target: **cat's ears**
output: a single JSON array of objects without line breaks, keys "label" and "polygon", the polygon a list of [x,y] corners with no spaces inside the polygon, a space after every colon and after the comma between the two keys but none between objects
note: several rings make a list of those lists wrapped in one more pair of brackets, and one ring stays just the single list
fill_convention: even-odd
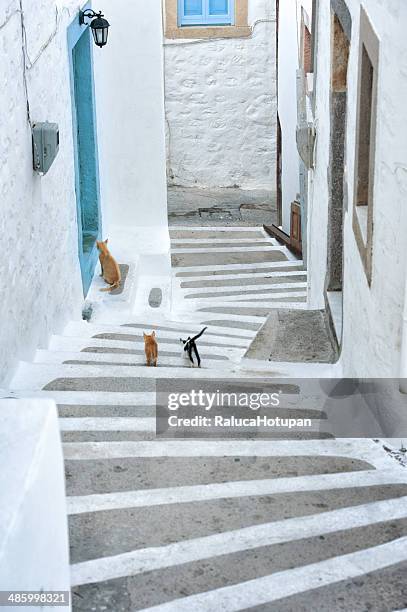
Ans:
[{"label": "cat's ears", "polygon": [[103,242],[106,244],[108,244],[108,239],[107,239]]},{"label": "cat's ears", "polygon": [[[156,334],[154,330],[151,335],[151,337],[155,338],[156,336]],[[144,331],[143,334],[144,339],[148,337],[148,336]]]}]

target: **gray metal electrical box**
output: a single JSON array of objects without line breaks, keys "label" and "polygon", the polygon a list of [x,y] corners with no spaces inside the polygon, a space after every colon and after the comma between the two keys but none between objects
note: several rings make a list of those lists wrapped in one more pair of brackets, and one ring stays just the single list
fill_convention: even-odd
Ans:
[{"label": "gray metal electrical box", "polygon": [[58,124],[54,123],[45,122],[34,124],[32,130],[33,154],[33,164],[34,170],[40,174],[46,174],[51,166],[56,157],[59,150],[59,129]]}]

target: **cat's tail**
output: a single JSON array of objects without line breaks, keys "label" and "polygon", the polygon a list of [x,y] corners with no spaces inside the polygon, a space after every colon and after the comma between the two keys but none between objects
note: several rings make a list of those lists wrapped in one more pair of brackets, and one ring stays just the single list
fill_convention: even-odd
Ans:
[{"label": "cat's tail", "polygon": [[194,341],[200,338],[207,329],[207,327],[205,327],[201,332],[192,339],[192,341]]},{"label": "cat's tail", "polygon": [[121,281],[119,281],[121,280],[117,281],[111,285],[109,287],[100,289],[101,292],[110,292],[120,287]]}]

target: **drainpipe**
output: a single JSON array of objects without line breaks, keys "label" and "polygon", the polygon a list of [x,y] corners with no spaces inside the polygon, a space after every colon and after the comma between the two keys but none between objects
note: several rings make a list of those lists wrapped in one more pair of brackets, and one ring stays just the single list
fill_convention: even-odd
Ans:
[{"label": "drainpipe", "polygon": [[401,348],[400,360],[399,377],[399,388],[401,392],[407,394],[407,273],[406,278],[404,298],[404,303],[402,323],[402,329],[401,333],[402,337]]}]

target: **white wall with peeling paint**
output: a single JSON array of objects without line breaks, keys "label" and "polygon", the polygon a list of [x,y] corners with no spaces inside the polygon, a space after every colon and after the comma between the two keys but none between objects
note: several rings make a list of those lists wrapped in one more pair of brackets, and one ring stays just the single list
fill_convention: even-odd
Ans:
[{"label": "white wall with peeling paint", "polygon": [[249,0],[249,24],[254,28],[250,38],[235,38],[219,40],[165,40],[165,98],[167,133],[167,163],[168,181],[170,185],[210,188],[236,186],[247,189],[269,189],[275,191],[276,155],[276,79],[275,56],[276,47],[275,0]]}]

